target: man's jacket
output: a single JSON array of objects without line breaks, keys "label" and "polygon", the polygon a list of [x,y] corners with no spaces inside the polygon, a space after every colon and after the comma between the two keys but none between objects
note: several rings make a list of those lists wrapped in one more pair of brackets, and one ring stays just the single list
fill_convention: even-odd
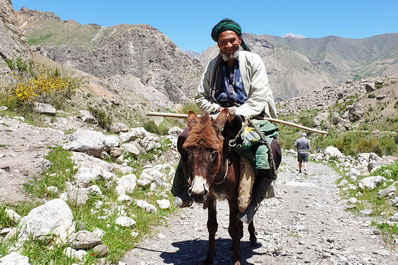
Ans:
[{"label": "man's jacket", "polygon": [[[246,102],[237,108],[236,114],[246,117],[254,117],[264,112],[268,117],[277,118],[277,114],[272,92],[268,80],[264,64],[260,56],[254,53],[246,51],[239,51],[239,67],[246,94],[248,98]],[[216,87],[215,81],[217,74],[215,73],[217,69],[220,69],[219,65],[222,60],[220,53],[217,57],[210,61],[206,69],[201,78],[195,98],[196,102],[200,108],[209,112],[210,113],[216,112],[220,105],[216,103],[213,97]]]}]

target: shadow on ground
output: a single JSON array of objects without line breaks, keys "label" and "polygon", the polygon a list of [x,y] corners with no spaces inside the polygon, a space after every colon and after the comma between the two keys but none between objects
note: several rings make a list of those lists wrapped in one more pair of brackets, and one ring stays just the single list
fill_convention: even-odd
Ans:
[{"label": "shadow on ground", "polygon": [[[172,245],[179,249],[175,252],[162,252],[159,256],[164,260],[164,264],[185,265],[192,265],[203,264],[203,261],[206,257],[208,242],[207,240],[190,240],[188,241],[181,241],[172,243]],[[231,253],[230,246],[232,241],[229,239],[217,239],[215,243],[216,245],[216,255],[214,259],[214,265],[221,265],[232,264]],[[259,248],[261,245],[256,246],[254,248],[250,246],[249,242],[241,241],[241,265],[250,265],[253,263],[248,263],[246,260],[256,255],[263,255],[254,251],[255,248]],[[141,248],[142,250],[147,251],[154,251],[146,248]],[[139,249],[141,247],[136,247]]]}]

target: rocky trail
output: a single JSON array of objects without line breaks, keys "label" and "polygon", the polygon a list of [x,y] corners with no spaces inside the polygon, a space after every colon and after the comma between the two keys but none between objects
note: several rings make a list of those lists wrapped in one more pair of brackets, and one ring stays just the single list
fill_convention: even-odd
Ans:
[{"label": "rocky trail", "polygon": [[[398,264],[398,257],[396,252],[384,243],[382,236],[379,231],[370,226],[371,218],[358,216],[344,210],[346,203],[340,199],[336,181],[339,177],[335,171],[327,166],[309,162],[309,176],[297,175],[295,168],[296,162],[293,157],[285,155],[276,184],[276,197],[265,201],[257,213],[255,223],[259,246],[253,249],[249,245],[247,226],[244,226],[245,234],[241,242],[242,264],[392,264]],[[207,249],[207,211],[194,204],[191,208],[180,210],[168,220],[168,226],[159,228],[153,236],[144,240],[135,248],[127,253],[120,264],[156,265],[161,264],[201,264]],[[219,225],[216,243],[216,257],[213,264],[232,264],[229,248],[231,242],[228,232],[228,206],[226,202],[220,202],[218,206],[218,221]]]}]

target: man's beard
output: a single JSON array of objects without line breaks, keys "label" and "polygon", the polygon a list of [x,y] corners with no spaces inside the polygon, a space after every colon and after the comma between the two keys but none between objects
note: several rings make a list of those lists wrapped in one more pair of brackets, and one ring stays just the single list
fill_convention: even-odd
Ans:
[{"label": "man's beard", "polygon": [[241,49],[239,49],[235,50],[232,54],[228,55],[226,54],[221,51],[220,52],[221,55],[223,60],[226,61],[234,59],[237,59],[239,55],[239,50]]}]

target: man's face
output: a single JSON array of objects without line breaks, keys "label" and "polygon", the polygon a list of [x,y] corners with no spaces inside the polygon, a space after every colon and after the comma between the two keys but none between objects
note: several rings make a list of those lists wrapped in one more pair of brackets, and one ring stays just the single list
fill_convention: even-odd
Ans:
[{"label": "man's face", "polygon": [[231,30],[226,30],[221,33],[218,37],[218,39],[217,43],[219,48],[221,52],[228,56],[233,54],[239,47],[241,43],[241,37],[235,32]]}]

